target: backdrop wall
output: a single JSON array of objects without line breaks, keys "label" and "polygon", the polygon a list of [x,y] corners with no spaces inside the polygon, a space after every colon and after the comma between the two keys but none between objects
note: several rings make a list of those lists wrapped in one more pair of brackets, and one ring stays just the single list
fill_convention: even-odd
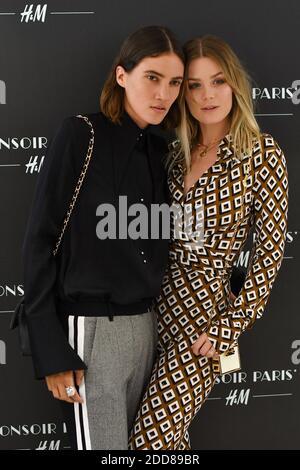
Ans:
[{"label": "backdrop wall", "polygon": [[[151,24],[165,24],[175,31],[182,41],[206,33],[219,35],[229,42],[240,57],[253,78],[253,96],[257,105],[257,117],[263,130],[274,135],[285,152],[287,158],[290,184],[290,208],[285,258],[263,318],[257,322],[254,328],[241,337],[240,345],[243,368],[241,372],[224,376],[192,424],[192,443],[194,449],[300,449],[299,417],[300,411],[299,365],[300,361],[300,326],[297,299],[299,288],[296,268],[299,257],[299,180],[300,164],[299,105],[292,95],[295,90],[294,81],[300,79],[299,54],[299,35],[300,3],[296,0],[277,2],[269,0],[248,2],[188,0],[181,2],[154,0],[150,2],[105,0],[52,0],[45,3],[27,3],[21,0],[0,0],[0,256],[0,449],[68,449],[68,442],[58,403],[51,397],[43,382],[34,381],[30,359],[20,357],[16,334],[9,330],[10,315],[23,291],[21,271],[21,246],[34,188],[49,139],[65,116],[98,111],[98,95],[105,77],[123,39],[138,27]],[[239,260],[246,267],[249,254],[246,249]]]}]

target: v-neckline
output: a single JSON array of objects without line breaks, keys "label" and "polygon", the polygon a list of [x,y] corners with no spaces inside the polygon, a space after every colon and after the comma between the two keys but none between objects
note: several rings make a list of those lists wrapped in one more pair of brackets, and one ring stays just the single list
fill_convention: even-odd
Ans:
[{"label": "v-neckline", "polygon": [[184,177],[183,175],[182,186],[183,199],[185,200],[187,196],[190,192],[194,190],[195,186],[200,182],[200,178],[201,180],[207,172],[210,170],[215,163],[210,167],[191,185],[187,191],[188,192],[185,192],[184,185]]},{"label": "v-neckline", "polygon": [[184,178],[185,180],[185,175],[183,175],[182,182],[182,186],[183,200],[185,200],[187,196],[190,192],[194,190],[195,187],[206,174],[210,172],[213,167],[220,161],[220,148],[219,146],[217,153],[217,158],[209,168],[203,172],[201,176],[195,180],[195,182],[191,185],[187,191],[186,193],[184,188],[185,186]]},{"label": "v-neckline", "polygon": [[[182,204],[186,203],[186,201],[190,193],[194,191],[199,184],[203,178],[210,179],[215,173],[216,175],[220,172],[217,169],[218,166],[228,166],[232,158],[234,158],[230,147],[232,138],[230,133],[225,136],[223,140],[220,142],[217,153],[217,158],[213,164],[193,183],[193,185],[188,188],[187,192],[184,191],[184,181],[185,165],[183,161],[177,163],[177,168],[179,172],[179,178],[176,183],[180,185],[176,187],[180,192],[180,197],[178,193],[176,200]],[[174,169],[175,173],[176,171],[175,167]]]},{"label": "v-neckline", "polygon": [[183,175],[182,182],[182,187],[183,199],[185,202],[187,195],[188,195],[190,191],[192,191],[202,178],[205,175],[221,160],[221,146],[225,141],[226,143],[226,138],[230,136],[229,135],[228,133],[221,141],[218,146],[217,153],[217,157],[213,164],[204,172],[202,174],[198,179],[196,179],[192,186],[188,189],[186,193],[185,192],[184,185],[185,187],[184,180],[185,175]]}]

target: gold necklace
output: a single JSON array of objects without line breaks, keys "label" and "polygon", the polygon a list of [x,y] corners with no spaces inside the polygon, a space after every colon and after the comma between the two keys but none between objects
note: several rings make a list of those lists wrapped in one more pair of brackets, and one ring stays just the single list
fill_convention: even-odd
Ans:
[{"label": "gold necklace", "polygon": [[[198,148],[199,147],[204,147],[204,149],[199,151],[196,156],[201,158],[205,157],[209,150],[211,150],[215,145],[217,143],[221,142],[224,138],[224,136],[219,139],[217,139],[211,142],[207,145],[199,143],[196,144]],[[229,130],[228,130],[225,135],[229,134]]]},{"label": "gold necklace", "polygon": [[211,142],[207,145],[199,143],[197,143],[197,147],[204,147],[204,149],[198,151],[196,156],[201,158],[205,157],[209,150],[210,150],[214,147],[216,143],[220,142],[222,139],[223,138],[219,139],[218,139]]}]

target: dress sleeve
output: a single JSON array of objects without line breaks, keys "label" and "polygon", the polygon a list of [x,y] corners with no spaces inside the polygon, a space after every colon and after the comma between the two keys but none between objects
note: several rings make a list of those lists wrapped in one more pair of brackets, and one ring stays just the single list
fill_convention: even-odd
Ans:
[{"label": "dress sleeve", "polygon": [[56,270],[56,263],[53,253],[54,248],[61,230],[64,218],[73,194],[77,180],[75,160],[77,156],[76,130],[75,121],[79,121],[75,116],[65,119],[48,147],[42,167],[38,177],[30,214],[27,224],[22,250],[24,275],[25,306],[31,346],[33,363],[36,377],[41,378],[51,374],[69,370],[85,369],[87,367],[69,344],[56,311],[55,292]]},{"label": "dress sleeve", "polygon": [[263,163],[257,170],[253,188],[254,198],[253,202],[254,220],[254,242],[249,269],[243,286],[239,294],[234,301],[230,304],[226,314],[213,322],[206,332],[209,338],[219,353],[225,352],[229,347],[240,335],[245,330],[252,327],[256,319],[262,316],[274,282],[280,268],[283,259],[287,228],[288,188],[287,168],[284,153],[271,136],[263,137],[268,140],[268,146],[263,145]]}]

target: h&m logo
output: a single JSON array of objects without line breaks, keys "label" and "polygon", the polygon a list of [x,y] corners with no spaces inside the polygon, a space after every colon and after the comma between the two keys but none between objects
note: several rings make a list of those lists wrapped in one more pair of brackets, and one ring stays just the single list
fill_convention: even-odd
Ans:
[{"label": "h&m logo", "polygon": [[[45,20],[47,9],[47,4],[42,5],[38,4],[39,5],[30,4],[26,4],[26,5],[23,12],[21,12],[21,22],[25,22],[28,23],[29,21],[34,22],[45,22]],[[35,11],[34,9],[35,6]]]}]

